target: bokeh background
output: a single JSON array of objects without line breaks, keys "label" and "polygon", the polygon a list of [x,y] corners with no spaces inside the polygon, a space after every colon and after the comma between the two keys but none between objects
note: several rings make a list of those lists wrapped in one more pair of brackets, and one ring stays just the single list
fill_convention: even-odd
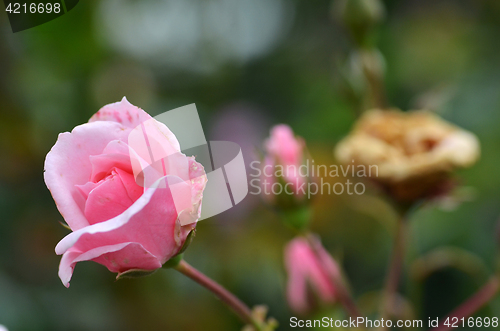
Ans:
[{"label": "bokeh background", "polygon": [[[333,164],[333,147],[349,130],[356,117],[358,105],[346,91],[341,69],[355,44],[337,19],[330,0],[189,0],[107,1],[81,1],[72,11],[49,23],[13,35],[5,12],[0,13],[0,323],[12,330],[238,330],[242,326],[233,314],[204,289],[171,270],[162,270],[147,278],[117,281],[106,268],[92,262],[78,263],[69,290],[62,285],[56,274],[60,258],[53,253],[56,243],[69,232],[58,223],[62,220],[43,181],[43,160],[59,134],[87,121],[100,107],[124,97],[153,115],[191,103],[196,103],[208,140],[225,139],[240,143],[249,162],[273,123],[287,123],[305,140],[316,163]],[[385,18],[373,38],[386,60],[385,82],[390,105],[403,109],[428,108],[479,136],[483,153],[479,164],[459,174],[469,200],[457,206],[434,204],[413,214],[402,291],[413,308],[406,313],[420,319],[443,316],[476,290],[495,269],[497,254],[496,226],[500,210],[500,42],[500,2],[496,0],[387,0]],[[250,305],[265,303],[281,325],[279,330],[288,330],[290,313],[284,294],[283,245],[294,236],[256,196],[248,196],[241,206],[200,223],[196,237],[185,256],[190,263],[230,289]],[[375,193],[361,196],[325,195],[314,200],[313,230],[320,234],[327,249],[343,264],[354,293],[365,311],[376,311],[377,291],[381,288],[390,251],[395,214]],[[479,312],[479,316],[500,316],[500,299]],[[319,316],[340,316],[338,309],[320,311]]]}]

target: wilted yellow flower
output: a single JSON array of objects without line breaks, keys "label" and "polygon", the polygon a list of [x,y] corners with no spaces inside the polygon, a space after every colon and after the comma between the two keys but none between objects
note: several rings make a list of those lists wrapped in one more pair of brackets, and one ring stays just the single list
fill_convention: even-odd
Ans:
[{"label": "wilted yellow flower", "polygon": [[378,170],[377,176],[371,179],[383,184],[397,200],[411,201],[432,195],[444,185],[449,178],[449,173],[456,168],[472,166],[480,156],[479,141],[475,135],[446,122],[434,114],[427,111],[418,111],[404,112],[397,110],[370,110],[363,114],[350,134],[337,145],[335,152],[338,161],[345,164],[359,164],[367,166],[376,166]]}]

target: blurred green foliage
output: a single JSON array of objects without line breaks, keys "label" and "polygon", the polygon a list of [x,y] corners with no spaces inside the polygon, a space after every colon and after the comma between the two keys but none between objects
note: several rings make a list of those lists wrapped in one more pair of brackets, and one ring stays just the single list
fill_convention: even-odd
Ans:
[{"label": "blurred green foliage", "polygon": [[[197,104],[208,138],[225,135],[214,129],[229,109],[248,108],[247,116],[257,116],[256,141],[263,139],[271,123],[288,123],[305,140],[316,163],[332,164],[334,144],[347,133],[355,119],[355,106],[343,93],[338,64],[344,62],[354,45],[345,29],[332,18],[332,1],[313,1],[281,1],[279,35],[256,55],[246,56],[265,34],[254,32],[255,41],[238,57],[215,51],[210,37],[194,50],[165,42],[165,48],[183,51],[178,58],[211,64],[199,70],[191,70],[189,63],[154,61],[130,51],[108,30],[122,18],[109,12],[108,1],[82,1],[69,13],[48,23],[13,35],[5,13],[0,13],[0,323],[13,330],[239,330],[240,322],[204,289],[170,270],[161,270],[144,279],[114,281],[115,276],[98,264],[87,262],[78,264],[69,290],[62,286],[57,276],[59,257],[54,254],[54,246],[68,232],[57,223],[62,220],[43,181],[43,160],[60,133],[84,122],[104,104],[120,100],[124,96],[153,115],[193,102]],[[464,185],[475,188],[475,199],[447,212],[435,206],[417,212],[411,220],[412,233],[405,265],[409,268],[415,261],[441,247],[458,247],[472,253],[486,271],[474,268],[468,273],[451,266],[432,273],[425,279],[415,279],[410,272],[404,275],[403,289],[418,318],[443,316],[478,288],[495,268],[498,247],[494,235],[500,210],[500,129],[500,43],[500,3],[496,0],[387,0],[385,18],[375,39],[386,61],[386,86],[390,105],[406,109],[426,107],[478,135],[482,144],[482,158],[476,166],[460,173]],[[247,206],[199,223],[197,235],[184,256],[190,263],[230,289],[250,305],[266,303],[281,325],[279,330],[288,330],[290,313],[284,297],[285,276],[282,264],[282,248],[294,235],[279,222],[279,218],[253,197]],[[394,214],[376,195],[361,196],[322,196],[314,201],[313,230],[320,234],[327,249],[343,263],[354,293],[368,312],[373,309],[373,297],[382,285],[390,249]],[[276,18],[267,19],[258,9],[264,2],[256,1],[256,10],[241,11],[259,25],[271,27]],[[126,18],[130,24],[142,17],[135,29],[147,29],[147,11],[136,11]],[[500,300],[496,300],[479,314],[500,317]],[[204,1],[189,1],[188,14]],[[141,10],[159,1],[141,1]],[[220,11],[221,19],[231,17],[232,11]],[[159,58],[174,56],[159,49]],[[319,313],[338,317],[338,310]],[[133,45],[141,38],[128,35]],[[128,7],[140,2],[123,1]]]}]

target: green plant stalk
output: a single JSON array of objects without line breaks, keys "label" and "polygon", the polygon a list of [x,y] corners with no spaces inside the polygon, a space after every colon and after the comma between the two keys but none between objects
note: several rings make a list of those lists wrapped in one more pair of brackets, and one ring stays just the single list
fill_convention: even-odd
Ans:
[{"label": "green plant stalk", "polygon": [[375,107],[379,109],[386,109],[388,106],[387,96],[384,83],[382,77],[374,73],[369,71],[368,69],[364,68],[364,73],[369,86],[369,92],[371,99],[371,107]]},{"label": "green plant stalk", "polygon": [[406,223],[406,213],[401,213],[400,219],[398,219],[392,255],[389,265],[385,286],[382,297],[381,313],[381,317],[385,320],[391,316],[397,291],[399,285],[402,269],[403,261],[405,253]]},{"label": "green plant stalk", "polygon": [[212,292],[213,294],[227,305],[246,323],[250,324],[258,331],[262,331],[263,327],[260,322],[256,321],[253,316],[251,309],[233,294],[219,284],[202,273],[183,260],[182,260],[173,268]]},{"label": "green plant stalk", "polygon": [[348,314],[354,319],[362,316],[354,301],[351,296],[349,292],[346,288],[343,283],[342,283],[334,277],[330,277],[333,284],[337,292],[337,297],[340,303]]},{"label": "green plant stalk", "polygon": [[454,327],[443,325],[449,317],[449,321],[454,317],[458,318],[459,321],[462,318],[466,318],[471,316],[485,305],[495,297],[499,293],[500,289],[500,280],[498,276],[493,276],[487,283],[466,301],[452,312],[445,318],[443,320],[439,327],[433,329],[430,331],[444,331],[452,329]]}]

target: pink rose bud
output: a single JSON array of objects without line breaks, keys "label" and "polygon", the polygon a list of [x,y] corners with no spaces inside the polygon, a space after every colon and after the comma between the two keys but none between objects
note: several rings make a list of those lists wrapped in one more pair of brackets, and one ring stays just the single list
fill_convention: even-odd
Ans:
[{"label": "pink rose bud", "polygon": [[[276,197],[273,197],[282,193],[301,196],[301,192],[298,190],[301,184],[307,179],[300,175],[299,167],[303,164],[303,157],[304,143],[301,138],[296,138],[291,128],[283,124],[274,126],[271,130],[271,135],[265,142],[265,148],[266,154],[262,173],[263,177],[263,192],[267,199],[272,200]],[[286,191],[284,187],[276,189],[279,179],[284,185],[288,184]]]},{"label": "pink rose bud", "polygon": [[[201,211],[202,194],[206,183],[206,177],[203,167],[192,158],[181,153],[179,144],[173,133],[163,124],[155,120],[148,114],[123,98],[122,101],[104,106],[86,123],[76,127],[70,132],[61,133],[45,160],[45,182],[51,193],[62,216],[73,232],[62,239],[56,247],[56,253],[62,256],[58,273],[64,285],[68,287],[76,262],[92,260],[105,266],[112,272],[125,273],[156,270],[173,257],[179,254],[188,236],[195,227]],[[140,140],[131,138],[138,128],[143,130],[142,139],[148,143],[141,147]],[[150,150],[163,157],[159,160],[144,158]],[[181,218],[195,221],[181,226]],[[157,153],[160,148],[164,153]]]},{"label": "pink rose bud", "polygon": [[306,238],[297,237],[288,244],[285,248],[285,266],[288,274],[287,293],[287,297],[290,308],[297,314],[304,314],[309,312],[319,304],[333,304],[336,300],[336,290],[332,281],[333,278],[340,278],[340,273],[339,268],[336,262],[326,250],[322,246],[319,240],[315,238],[311,238],[314,243],[314,248]]},{"label": "pink rose bud", "polygon": [[274,126],[271,130],[271,135],[265,142],[265,156],[261,171],[261,191],[265,201],[278,209],[283,214],[285,222],[297,229],[302,229],[307,223],[310,217],[310,212],[307,206],[309,201],[309,175],[308,164],[305,157],[305,144],[302,138],[295,136],[291,128],[283,124]]}]

